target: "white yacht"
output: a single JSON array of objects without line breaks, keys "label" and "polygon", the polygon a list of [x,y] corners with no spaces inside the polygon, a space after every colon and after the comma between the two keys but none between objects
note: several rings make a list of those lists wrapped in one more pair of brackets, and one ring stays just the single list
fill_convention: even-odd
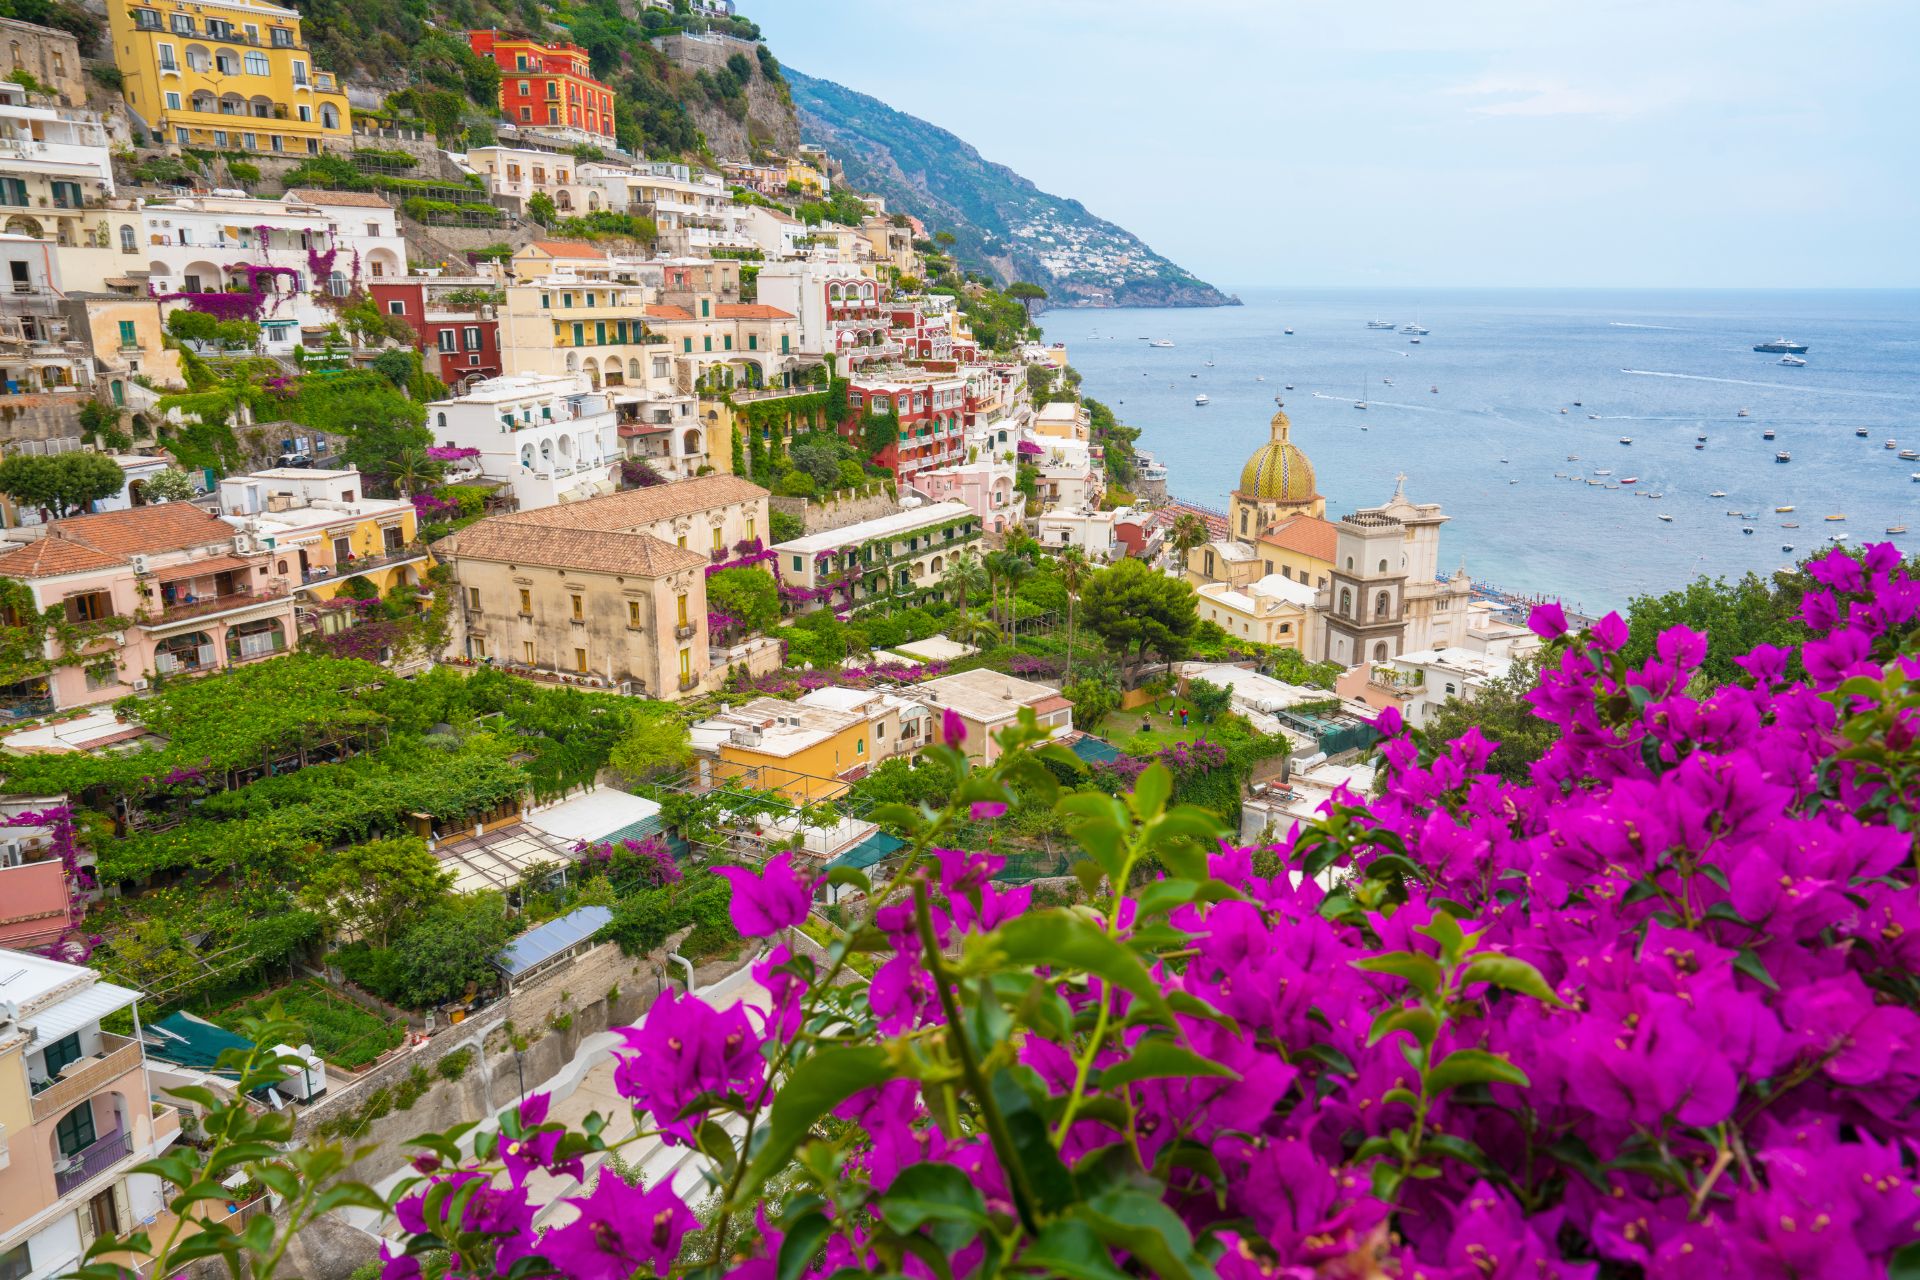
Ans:
[{"label": "white yacht", "polygon": [[1385,330],[1390,331],[1396,328],[1395,322],[1376,320],[1366,322],[1366,327],[1371,330]]},{"label": "white yacht", "polygon": [[1195,406],[1207,406],[1210,402],[1209,397],[1203,393],[1196,396],[1194,402]]},{"label": "white yacht", "polygon": [[1806,359],[1790,354],[1782,356],[1778,363],[1783,366],[1796,367],[1804,367],[1807,363]]},{"label": "white yacht", "polygon": [[1161,339],[1154,339],[1149,342],[1150,347],[1159,348],[1171,348],[1175,345],[1171,340]]}]

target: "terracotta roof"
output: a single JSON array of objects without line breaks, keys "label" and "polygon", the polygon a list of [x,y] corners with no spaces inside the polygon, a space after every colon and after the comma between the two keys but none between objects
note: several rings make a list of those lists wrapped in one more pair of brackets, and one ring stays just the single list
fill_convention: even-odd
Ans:
[{"label": "terracotta roof", "polygon": [[1300,514],[1277,522],[1262,533],[1259,540],[1331,564],[1335,558],[1337,543],[1337,530],[1334,524],[1318,517]]},{"label": "terracotta roof", "polygon": [[663,424],[623,423],[617,429],[618,436],[622,438],[633,438],[666,433],[672,430],[670,426]]},{"label": "terracotta roof", "polygon": [[690,321],[694,318],[690,312],[681,307],[664,304],[649,304],[644,309],[644,314],[650,318],[684,321]]},{"label": "terracotta roof", "polygon": [[733,319],[795,319],[792,314],[769,304],[745,303],[726,304],[722,303],[715,307],[716,318]]},{"label": "terracotta roof", "polygon": [[1074,704],[1071,700],[1060,694],[1044,699],[1032,706],[1036,715],[1043,715],[1072,708]]},{"label": "terracotta roof", "polygon": [[1161,509],[1169,514],[1168,527],[1181,515],[1191,514],[1201,519],[1212,539],[1225,538],[1229,532],[1228,520],[1226,516],[1187,504],[1175,501]]},{"label": "terracotta roof", "polygon": [[671,483],[635,489],[573,503],[499,516],[480,523],[504,522],[528,526],[605,531],[634,530],[664,520],[767,497],[769,491],[742,478],[726,474],[715,474]]},{"label": "terracotta roof", "polygon": [[589,243],[573,241],[535,240],[529,246],[557,258],[605,259],[605,253]]},{"label": "terracotta roof", "polygon": [[247,570],[255,567],[254,561],[230,554],[188,561],[156,570],[153,575],[155,580],[164,582],[196,577],[232,570]]},{"label": "terracotta roof", "polygon": [[314,204],[365,207],[386,209],[391,207],[388,202],[379,196],[368,192],[340,191],[304,188],[294,188],[286,191],[286,197],[295,201]]},{"label": "terracotta roof", "polygon": [[48,535],[86,544],[93,549],[115,555],[162,552],[232,542],[234,529],[219,518],[186,503],[169,503],[61,519],[52,525]]},{"label": "terracotta roof", "polygon": [[87,546],[56,537],[44,537],[0,556],[0,576],[15,578],[39,578],[79,572],[126,567],[128,563],[125,559],[99,551]]},{"label": "terracotta roof", "polygon": [[667,543],[651,534],[556,527],[542,527],[495,518],[480,521],[434,544],[435,555],[441,560],[476,559],[658,578],[672,572],[705,566],[709,557]]}]

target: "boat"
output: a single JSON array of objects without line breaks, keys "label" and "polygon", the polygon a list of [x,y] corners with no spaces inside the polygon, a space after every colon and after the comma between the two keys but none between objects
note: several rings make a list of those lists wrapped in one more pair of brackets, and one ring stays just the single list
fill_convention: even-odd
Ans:
[{"label": "boat", "polygon": [[1693,446],[1696,451],[1704,451],[1705,445],[1701,443],[1697,443]]},{"label": "boat", "polygon": [[1634,440],[1630,437],[1619,437],[1619,443],[1623,445],[1631,445]]},{"label": "boat", "polygon": [[1420,345],[1422,340],[1418,337],[1409,338],[1410,345]]},{"label": "boat", "polygon": [[1827,537],[1830,542],[1839,543],[1847,541],[1848,535],[1844,533],[1831,534]]},{"label": "boat", "polygon": [[1888,450],[1894,450],[1897,446],[1897,441],[1890,439],[1885,441],[1883,447]]},{"label": "boat", "polygon": [[1438,394],[1439,390],[1436,383],[1435,385],[1430,386],[1430,393],[1434,394]]},{"label": "boat", "polygon": [[1772,429],[1767,429],[1763,431],[1763,439],[1768,440],[1772,440],[1776,438],[1776,432]]},{"label": "boat", "polygon": [[1897,455],[1901,460],[1912,461],[1920,460],[1920,451],[1910,450],[1901,450]]},{"label": "boat", "polygon": [[1920,472],[1911,473],[1910,479],[1915,482],[1920,482]]},{"label": "boat", "polygon": [[1572,403],[1574,407],[1583,407],[1583,403],[1577,400]]},{"label": "boat", "polygon": [[1723,491],[1719,491],[1717,490],[1710,493],[1708,497],[1717,499],[1726,497],[1728,495]]},{"label": "boat", "polygon": [[1807,365],[1807,361],[1803,358],[1790,354],[1782,356],[1778,363],[1783,366],[1792,367],[1803,367]]},{"label": "boat", "polygon": [[1796,529],[1801,526],[1796,522],[1781,522],[1780,527],[1790,529]]},{"label": "boat", "polygon": [[1567,461],[1579,461],[1579,455],[1567,455]]},{"label": "boat", "polygon": [[1171,348],[1176,345],[1170,340],[1162,339],[1154,339],[1149,342],[1150,347],[1157,348]]},{"label": "boat", "polygon": [[1287,336],[1292,336],[1295,331],[1291,328],[1285,328],[1282,333]]},{"label": "boat", "polygon": [[1782,548],[1783,553],[1791,553],[1794,549],[1794,544],[1782,544]]},{"label": "boat", "polygon": [[1382,381],[1384,385],[1392,386],[1393,382],[1391,377],[1383,377]]},{"label": "boat", "polygon": [[1741,407],[1736,414],[1736,418],[1748,418],[1751,416],[1749,408]]},{"label": "boat", "polygon": [[1661,513],[1657,516],[1661,521],[1670,523],[1673,521],[1674,517],[1668,514]]},{"label": "boat", "polygon": [[1569,413],[1569,410],[1564,407],[1559,410],[1560,415],[1565,415]]},{"label": "boat", "polygon": [[1767,342],[1756,344],[1753,348],[1754,352],[1765,353],[1805,354],[1809,349],[1807,344],[1794,341],[1783,337]]},{"label": "boat", "polygon": [[1210,402],[1209,397],[1203,393],[1196,396],[1194,402],[1196,406],[1207,406]]},{"label": "boat", "polygon": [[1898,535],[1907,533],[1907,527],[1903,525],[1894,525],[1886,527],[1885,532],[1888,535]]},{"label": "boat", "polygon": [[1289,391],[1294,390],[1294,384],[1285,384],[1285,390]]},{"label": "boat", "polygon": [[1425,336],[1431,333],[1429,329],[1420,325],[1417,318],[1415,322],[1402,326],[1400,332],[1404,334]]},{"label": "boat", "polygon": [[1831,514],[1823,518],[1828,522],[1838,522],[1846,520],[1847,516],[1843,514]]},{"label": "boat", "polygon": [[1361,410],[1365,410],[1369,407],[1366,399],[1365,384],[1363,380],[1363,385],[1361,397],[1354,403],[1353,408]]},{"label": "boat", "polygon": [[1860,438],[1866,438],[1869,434],[1869,430],[1863,426],[1855,429],[1854,434]]},{"label": "boat", "polygon": [[1594,474],[1600,476],[1611,476],[1613,473],[1611,469],[1602,468],[1595,470]]},{"label": "boat", "polygon": [[1366,327],[1370,330],[1392,330],[1396,328],[1395,322],[1387,321],[1373,320],[1366,323]]},{"label": "boat", "polygon": [[1696,437],[1697,441],[1704,442],[1709,438],[1703,434]]},{"label": "boat", "polygon": [[1624,478],[1619,482],[1623,485],[1630,485],[1638,483],[1639,477],[1631,477]]},{"label": "boat", "polygon": [[1776,453],[1775,457],[1776,463],[1789,463],[1791,460],[1791,453],[1783,450]]},{"label": "boat", "polygon": [[1215,367],[1215,363],[1212,359],[1209,359],[1204,362],[1204,367],[1209,368]]},{"label": "boat", "polygon": [[1743,535],[1752,535],[1755,531],[1752,526],[1743,526],[1742,531]]},{"label": "boat", "polygon": [[1774,508],[1775,513],[1790,513],[1796,510],[1795,505],[1779,505]]},{"label": "boat", "polygon": [[1264,382],[1265,380],[1264,375],[1256,375],[1256,382]]}]

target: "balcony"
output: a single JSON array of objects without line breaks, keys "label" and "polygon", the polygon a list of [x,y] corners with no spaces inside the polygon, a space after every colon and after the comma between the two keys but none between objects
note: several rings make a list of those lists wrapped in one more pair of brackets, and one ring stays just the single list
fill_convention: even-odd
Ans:
[{"label": "balcony", "polygon": [[63,1196],[104,1173],[133,1153],[132,1135],[124,1130],[115,1130],[74,1154],[60,1158],[55,1164],[55,1181],[58,1194]]},{"label": "balcony", "polygon": [[32,1112],[35,1123],[56,1119],[78,1103],[104,1089],[116,1079],[139,1067],[143,1055],[139,1043],[126,1037],[102,1033],[101,1038],[104,1052],[97,1057],[80,1059],[70,1064],[59,1078],[50,1082],[32,1096]]},{"label": "balcony", "polygon": [[697,687],[699,682],[698,678],[691,674],[683,674],[678,677],[678,689],[682,692],[690,691]]},{"label": "balcony", "polygon": [[284,587],[276,586],[258,590],[195,598],[164,607],[158,614],[138,624],[145,629],[164,627],[188,620],[216,615],[252,607],[272,604],[288,595]]},{"label": "balcony", "polygon": [[697,634],[697,624],[691,623],[684,623],[676,626],[674,630],[676,640],[689,640]]},{"label": "balcony", "polygon": [[374,555],[357,556],[334,566],[314,566],[303,571],[301,587],[336,582],[345,578],[424,559],[427,553],[424,543],[416,541]]}]

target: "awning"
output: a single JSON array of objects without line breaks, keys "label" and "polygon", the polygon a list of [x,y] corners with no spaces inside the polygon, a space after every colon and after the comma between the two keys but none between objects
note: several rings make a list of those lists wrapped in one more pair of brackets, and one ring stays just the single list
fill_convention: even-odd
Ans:
[{"label": "awning", "polygon": [[1110,763],[1118,759],[1123,753],[1106,741],[1087,735],[1082,735],[1069,744],[1069,749],[1082,760],[1088,763]]},{"label": "awning", "polygon": [[863,870],[876,864],[904,846],[904,842],[883,832],[876,831],[858,844],[827,863],[825,869],[829,871],[843,866]]},{"label": "awning", "polygon": [[228,555],[193,561],[156,570],[154,574],[155,579],[162,582],[173,581],[240,569],[250,569],[254,567],[250,561],[236,556]]},{"label": "awning", "polygon": [[493,964],[509,977],[518,976],[588,940],[612,919],[612,910],[603,906],[587,906],[575,910],[535,928],[509,942]]},{"label": "awning", "polygon": [[20,1025],[35,1032],[40,1043],[50,1043],[81,1030],[120,1010],[130,1007],[138,998],[138,992],[106,982],[98,982],[62,1000],[45,1011],[22,1019]]},{"label": "awning", "polygon": [[205,1070],[214,1070],[222,1052],[230,1049],[245,1052],[254,1048],[252,1042],[212,1023],[185,1012],[176,1012],[141,1027],[149,1057],[181,1066]]}]

